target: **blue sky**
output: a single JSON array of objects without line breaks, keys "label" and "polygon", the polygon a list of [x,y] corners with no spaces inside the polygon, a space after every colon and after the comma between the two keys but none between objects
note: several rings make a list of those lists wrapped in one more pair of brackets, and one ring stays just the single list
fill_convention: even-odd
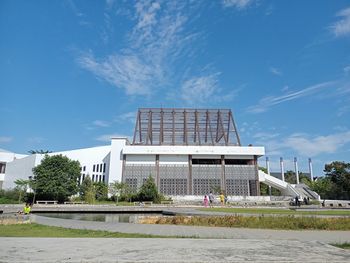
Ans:
[{"label": "blue sky", "polygon": [[284,156],[286,169],[293,169],[292,158],[298,156],[300,170],[307,170],[307,158],[312,157],[315,175],[321,175],[325,163],[335,160],[350,162],[350,1],[278,1],[256,0],[178,1],[112,1],[80,1],[76,0],[54,1],[28,1],[2,0],[0,4],[0,86],[1,90],[0,117],[0,148],[20,153],[33,149],[58,151],[108,144],[111,136],[119,135],[132,136],[136,110],[140,107],[178,107],[229,108],[233,110],[242,143],[265,146],[273,170],[278,170],[279,157]]}]

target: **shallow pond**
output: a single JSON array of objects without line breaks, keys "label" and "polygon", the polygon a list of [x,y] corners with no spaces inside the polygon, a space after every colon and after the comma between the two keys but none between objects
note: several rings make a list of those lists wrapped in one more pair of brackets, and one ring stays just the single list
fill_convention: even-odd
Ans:
[{"label": "shallow pond", "polygon": [[155,216],[160,217],[164,215],[160,214],[124,214],[102,213],[38,213],[38,215],[48,217],[67,219],[81,220],[88,221],[111,222],[134,223],[138,223],[139,221],[140,220],[145,218],[146,217],[150,217]]}]

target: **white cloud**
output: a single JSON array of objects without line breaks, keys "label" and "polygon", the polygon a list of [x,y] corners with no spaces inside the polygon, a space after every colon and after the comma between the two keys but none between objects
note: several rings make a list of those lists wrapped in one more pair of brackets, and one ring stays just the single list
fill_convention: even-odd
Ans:
[{"label": "white cloud", "polygon": [[266,153],[269,155],[281,155],[287,151],[293,150],[301,156],[310,157],[316,156],[322,154],[330,154],[335,153],[341,149],[344,146],[350,142],[350,132],[348,129],[347,131],[343,131],[332,134],[326,135],[311,136],[307,134],[303,133],[295,133],[285,137],[286,138],[275,138],[278,136],[266,137],[266,138],[255,136],[253,137],[258,138],[257,143],[266,146]]},{"label": "white cloud", "polygon": [[237,10],[241,10],[245,9],[253,3],[253,0],[223,0],[223,2],[222,2],[224,7],[233,7],[237,9]]},{"label": "white cloud", "polygon": [[282,72],[278,69],[274,67],[270,67],[269,70],[272,74],[280,76],[282,75]]},{"label": "white cloud", "polygon": [[251,137],[255,138],[259,138],[259,140],[263,140],[275,138],[279,136],[279,134],[277,133],[260,132],[259,132],[255,134]]},{"label": "white cloud", "polygon": [[337,37],[348,36],[350,35],[350,8],[346,8],[337,13],[337,17],[341,17],[339,21],[335,22],[330,28],[331,32]]},{"label": "white cloud", "polygon": [[119,122],[123,122],[127,121],[133,123],[135,123],[136,116],[136,112],[134,111],[130,112],[128,112],[118,115],[114,120],[114,121]]},{"label": "white cloud", "polygon": [[335,84],[335,81],[328,81],[330,82],[325,82],[314,85],[298,91],[292,92],[287,92],[287,93],[280,96],[268,96],[263,98],[259,101],[257,105],[251,106],[247,108],[247,111],[251,113],[259,113],[267,111],[270,108],[275,105],[294,100],[304,97],[313,95],[325,89],[330,87]]},{"label": "white cloud", "polygon": [[325,136],[318,136],[314,138],[309,139],[302,136],[291,136],[284,141],[285,146],[293,149],[302,155],[312,157],[324,153],[334,153],[346,144],[350,142],[350,131],[345,132],[333,134]]},{"label": "white cloud", "polygon": [[135,55],[112,55],[100,62],[95,59],[91,53],[87,53],[78,59],[79,64],[84,68],[118,88],[124,89],[128,95],[146,95],[150,93],[150,85],[151,87],[154,72],[152,68],[142,61]]},{"label": "white cloud", "polygon": [[217,85],[218,81],[217,76],[218,78],[218,73],[207,76],[199,77],[194,77],[184,82],[181,89],[181,96],[184,101],[188,104],[192,105],[196,105],[204,103],[213,98],[215,92],[218,88]]},{"label": "white cloud", "polygon": [[[126,48],[120,50],[103,58],[96,58],[92,52],[83,52],[77,60],[78,64],[83,68],[91,72],[99,78],[106,81],[112,85],[123,90],[129,95],[151,95],[163,88],[170,81],[170,76],[175,71],[170,69],[179,57],[186,55],[185,50],[193,47],[185,44],[189,43],[197,36],[194,34],[186,33],[184,26],[188,19],[187,6],[170,2],[150,1],[139,1],[134,5],[133,18],[134,25],[130,32],[126,38]],[[106,39],[105,35],[102,39]]]},{"label": "white cloud", "polygon": [[31,137],[27,139],[28,143],[33,144],[39,144],[45,141],[46,139],[42,137]]},{"label": "white cloud", "polygon": [[7,143],[12,141],[14,139],[12,137],[6,136],[0,136],[0,143]]},{"label": "white cloud", "polygon": [[119,133],[115,133],[113,134],[107,134],[101,135],[95,139],[98,141],[105,142],[110,142],[111,140],[111,138],[117,138],[115,137],[122,138],[128,138],[130,142],[131,138],[131,137],[127,135],[117,134]]},{"label": "white cloud", "polygon": [[110,123],[102,120],[95,120],[94,122],[93,120],[93,125],[100,127],[109,127],[110,125]]},{"label": "white cloud", "polygon": [[350,74],[350,66],[345,66],[347,67],[343,67],[345,68],[343,69],[345,74],[347,75]]}]

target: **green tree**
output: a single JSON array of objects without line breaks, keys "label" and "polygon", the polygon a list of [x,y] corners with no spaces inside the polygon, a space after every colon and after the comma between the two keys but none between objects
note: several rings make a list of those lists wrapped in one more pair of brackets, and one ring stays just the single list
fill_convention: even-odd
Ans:
[{"label": "green tree", "polygon": [[288,170],[284,173],[285,181],[291,184],[296,184],[296,176],[294,171]]},{"label": "green tree", "polygon": [[334,187],[334,194],[333,198],[337,199],[348,200],[350,199],[350,163],[347,163],[338,161],[334,161],[334,162],[325,165],[325,169],[324,170],[326,177],[330,179],[330,181],[334,184],[333,189]]},{"label": "green tree", "polygon": [[96,193],[95,188],[91,179],[89,175],[87,175],[83,181],[80,187],[79,192],[81,199],[90,204],[93,204],[95,201]]},{"label": "green tree", "polygon": [[117,200],[118,203],[118,200],[128,200],[131,194],[131,190],[127,184],[122,182],[117,181],[113,181],[115,182],[110,183],[108,189],[110,196],[111,194],[112,199]]},{"label": "green tree", "polygon": [[78,192],[78,180],[80,176],[80,165],[78,161],[74,161],[65,156],[59,155],[50,156],[46,155],[42,161],[40,165],[36,166],[33,170],[35,176],[33,182],[34,180],[36,194],[37,198],[43,200],[57,200],[62,203],[63,201],[68,200],[68,197],[73,195]]},{"label": "green tree", "polygon": [[29,180],[20,179],[16,179],[14,183],[16,184],[16,188],[18,189],[19,193],[18,203],[19,203],[23,200],[22,199],[26,192],[29,186]]},{"label": "green tree", "polygon": [[137,195],[139,201],[152,201],[155,203],[160,203],[161,199],[161,196],[158,191],[153,178],[152,176],[148,176],[150,177],[144,182],[139,191]]},{"label": "green tree", "polygon": [[331,182],[330,178],[326,177],[318,177],[316,181],[312,182],[311,181],[310,187],[311,189],[320,195],[321,199],[334,199],[335,193],[334,195],[335,189],[335,185]]},{"label": "green tree", "polygon": [[101,182],[96,182],[92,185],[94,185],[95,191],[95,198],[100,201],[109,199],[108,198],[108,187],[105,183]]}]

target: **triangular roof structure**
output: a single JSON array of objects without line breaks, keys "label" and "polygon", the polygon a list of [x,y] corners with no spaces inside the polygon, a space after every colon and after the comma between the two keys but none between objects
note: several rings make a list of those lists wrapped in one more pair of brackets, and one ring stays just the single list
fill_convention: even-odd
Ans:
[{"label": "triangular roof structure", "polygon": [[140,108],[137,113],[133,140],[132,145],[194,145],[237,146],[241,145],[240,140],[231,109],[208,109],[164,108]]}]

